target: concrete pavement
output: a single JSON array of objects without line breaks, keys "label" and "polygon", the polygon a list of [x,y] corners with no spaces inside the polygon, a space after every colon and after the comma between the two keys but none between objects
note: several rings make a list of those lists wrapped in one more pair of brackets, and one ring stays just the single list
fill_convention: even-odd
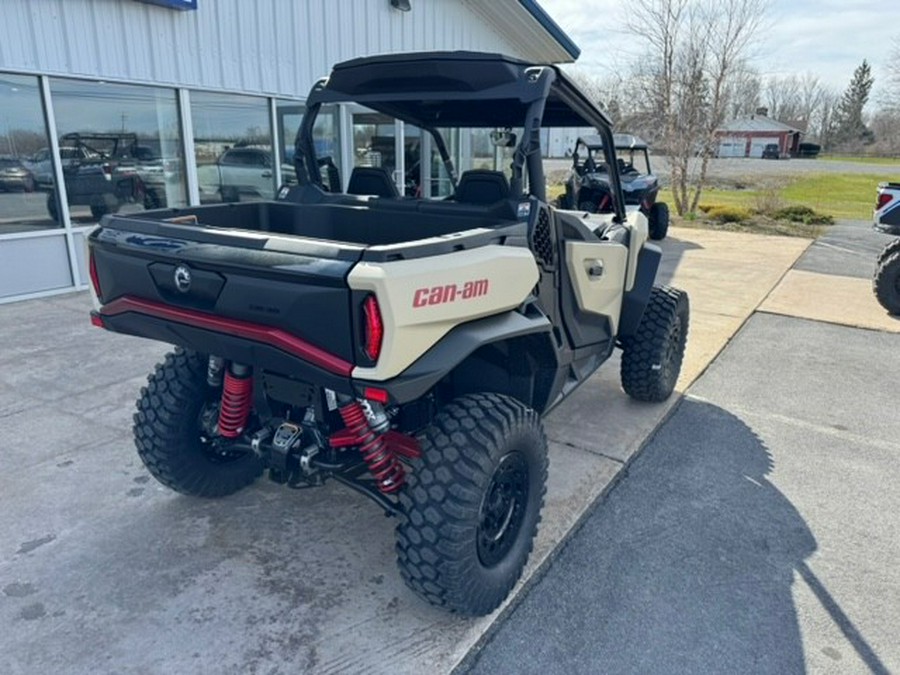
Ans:
[{"label": "concrete pavement", "polygon": [[[167,349],[162,345],[102,332],[87,324],[88,296],[75,295],[0,306],[4,340],[0,370],[0,673],[250,672],[447,672],[460,662],[500,614],[478,620],[460,619],[427,607],[404,588],[394,564],[392,523],[365,499],[337,485],[295,493],[263,481],[233,497],[218,501],[193,500],[174,494],[152,481],[135,454],[130,437],[131,404],[151,367]],[[676,403],[640,406],[621,393],[615,359],[545,420],[551,444],[551,472],[544,518],[525,578],[538,569]],[[665,249],[663,279],[689,290],[692,300],[692,327],[681,390],[702,372],[809,244],[803,240],[744,236],[673,228]]]}]

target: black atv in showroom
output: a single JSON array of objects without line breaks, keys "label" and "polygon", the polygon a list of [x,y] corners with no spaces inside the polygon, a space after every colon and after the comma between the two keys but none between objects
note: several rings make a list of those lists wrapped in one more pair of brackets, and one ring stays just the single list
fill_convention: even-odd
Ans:
[{"label": "black atv in showroom", "polygon": [[[613,134],[621,184],[626,205],[637,205],[648,219],[650,239],[663,240],[667,233],[669,222],[668,204],[656,201],[659,193],[659,181],[651,170],[647,143],[632,134]],[[572,156],[573,162],[571,172],[565,184],[565,192],[559,199],[560,208],[575,209],[592,213],[602,213],[611,212],[613,203],[609,181],[609,170],[603,159],[603,138],[598,135],[587,135],[578,138]]]}]

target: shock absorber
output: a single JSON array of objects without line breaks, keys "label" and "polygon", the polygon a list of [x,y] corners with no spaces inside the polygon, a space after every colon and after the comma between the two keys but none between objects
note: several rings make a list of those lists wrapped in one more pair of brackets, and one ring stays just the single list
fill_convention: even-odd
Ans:
[{"label": "shock absorber", "polygon": [[362,403],[358,401],[352,401],[339,408],[340,415],[350,433],[359,447],[361,455],[368,466],[370,472],[375,478],[379,491],[385,494],[390,494],[399,490],[405,482],[405,473],[402,465],[399,460],[388,448],[383,434],[374,430],[370,424]]},{"label": "shock absorber", "polygon": [[218,420],[218,431],[221,436],[231,439],[239,437],[245,429],[252,405],[252,375],[251,370],[248,366],[232,363],[230,367],[225,370],[223,381],[223,387]]}]

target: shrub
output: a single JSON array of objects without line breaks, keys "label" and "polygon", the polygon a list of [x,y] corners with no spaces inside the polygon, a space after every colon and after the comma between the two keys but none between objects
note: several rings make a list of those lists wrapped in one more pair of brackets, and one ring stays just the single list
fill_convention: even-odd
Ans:
[{"label": "shrub", "polygon": [[834,220],[832,216],[820,213],[810,207],[803,205],[791,205],[775,211],[771,216],[775,219],[814,225],[829,225],[833,224]]},{"label": "shrub", "polygon": [[726,223],[738,223],[743,222],[749,219],[751,215],[750,211],[746,208],[734,206],[711,206],[706,209],[706,213],[708,217],[719,222]]},{"label": "shrub", "polygon": [[767,183],[758,193],[753,200],[753,208],[757,213],[770,216],[774,213],[782,210],[785,206],[784,200],[781,196],[781,188]]}]

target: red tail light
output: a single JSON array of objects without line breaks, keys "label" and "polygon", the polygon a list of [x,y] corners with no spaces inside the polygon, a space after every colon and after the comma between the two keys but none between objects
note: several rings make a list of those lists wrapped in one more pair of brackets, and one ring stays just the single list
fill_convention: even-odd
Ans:
[{"label": "red tail light", "polygon": [[375,295],[368,295],[363,302],[364,326],[364,342],[363,349],[367,357],[373,361],[377,361],[381,350],[384,333],[384,329],[379,306]]},{"label": "red tail light", "polygon": [[893,195],[886,192],[879,195],[877,200],[876,209],[877,210],[881,209],[893,199]]},{"label": "red tail light", "polygon": [[99,277],[97,271],[94,253],[92,249],[89,253],[89,274],[93,289],[98,299],[101,299],[101,289],[99,281]]}]

